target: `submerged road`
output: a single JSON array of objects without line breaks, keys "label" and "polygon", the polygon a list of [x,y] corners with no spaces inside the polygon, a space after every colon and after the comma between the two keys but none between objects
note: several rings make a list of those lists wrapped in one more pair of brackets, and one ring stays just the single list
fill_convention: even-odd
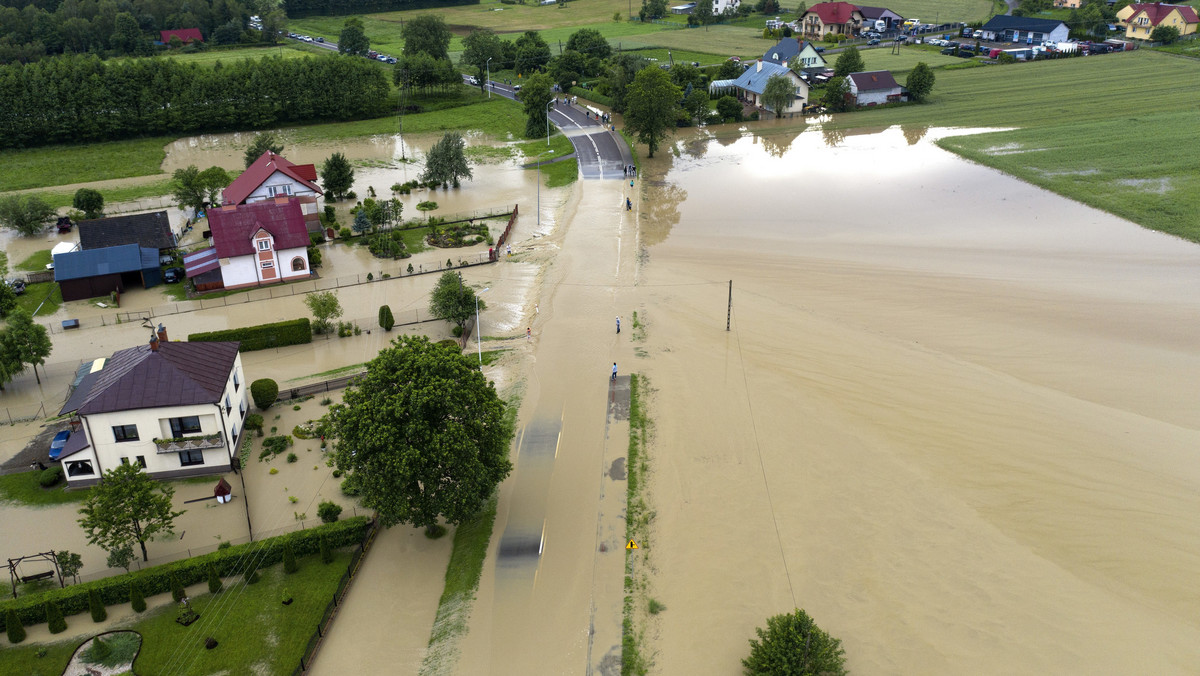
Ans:
[{"label": "submerged road", "polygon": [[[586,179],[625,179],[624,167],[633,164],[632,154],[623,137],[609,126],[603,125],[586,107],[575,104],[562,104],[562,98],[557,98],[550,110],[550,120],[563,131],[572,142],[579,165],[581,176]],[[491,80],[490,89],[496,95],[516,100],[519,85],[511,85]]]}]

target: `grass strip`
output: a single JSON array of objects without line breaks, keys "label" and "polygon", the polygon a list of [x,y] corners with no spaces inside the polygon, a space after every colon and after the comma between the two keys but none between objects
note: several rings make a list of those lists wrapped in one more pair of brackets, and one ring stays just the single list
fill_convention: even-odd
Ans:
[{"label": "grass strip", "polygon": [[54,314],[63,302],[60,285],[55,282],[40,282],[27,285],[24,293],[18,297],[17,302],[18,306],[33,315],[41,316]]},{"label": "grass strip", "polygon": [[[105,199],[105,204],[109,207],[115,204],[171,194],[171,181],[168,177],[160,180],[124,187],[98,189]],[[74,191],[60,192],[52,190],[41,194],[50,206],[56,209],[73,206]]]},{"label": "grass strip", "polygon": [[476,516],[458,526],[455,531],[453,547],[445,578],[445,584],[433,625],[427,651],[420,668],[419,674],[448,673],[457,657],[457,640],[467,631],[467,622],[478,585],[492,532],[497,508],[498,496],[494,494]]},{"label": "grass strip", "polygon": [[43,488],[39,482],[41,471],[35,470],[0,476],[0,501],[20,504],[28,506],[41,507],[81,502],[89,495],[89,490],[79,490],[67,491],[65,484],[50,488]]},{"label": "grass strip", "polygon": [[290,379],[284,382],[294,382],[316,378],[329,377],[341,375],[350,372],[355,372],[363,370],[367,364],[364,362],[341,367],[300,377]]},{"label": "grass strip", "polygon": [[571,157],[571,159],[546,165],[541,168],[541,172],[548,188],[561,187],[572,183],[577,180],[579,171],[577,159]]},{"label": "grass strip", "polygon": [[629,440],[627,454],[627,469],[626,540],[634,540],[639,546],[636,565],[632,550],[626,549],[622,631],[622,676],[643,676],[649,672],[649,662],[641,650],[642,631],[636,627],[639,588],[644,590],[645,560],[649,546],[649,528],[650,512],[646,501],[644,481],[647,469],[646,446],[651,425],[645,411],[642,395],[648,381],[640,374],[630,374]]},{"label": "grass strip", "polygon": [[52,262],[52,255],[50,249],[43,249],[33,253],[16,265],[16,269],[24,271],[35,272],[41,271],[46,269],[46,265]]}]

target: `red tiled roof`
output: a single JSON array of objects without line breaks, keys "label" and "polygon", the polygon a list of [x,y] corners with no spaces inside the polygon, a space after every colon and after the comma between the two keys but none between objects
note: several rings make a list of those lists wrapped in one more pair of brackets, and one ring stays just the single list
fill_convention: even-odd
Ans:
[{"label": "red tiled roof", "polygon": [[1196,23],[1200,22],[1195,9],[1186,5],[1175,5],[1160,3],[1141,3],[1129,5],[1133,12],[1130,17],[1130,21],[1139,14],[1145,12],[1152,26],[1156,26],[1170,14],[1172,10],[1178,9],[1185,23]]},{"label": "red tiled roof", "polygon": [[873,71],[869,72],[852,73],[848,77],[852,79],[860,92],[864,91],[887,90],[895,89],[899,86],[892,75],[889,71]]},{"label": "red tiled roof", "polygon": [[155,407],[219,403],[239,350],[239,342],[160,342],[158,351],[152,351],[148,344],[115,352],[99,373],[86,401],[78,408],[81,415]]},{"label": "red tiled roof", "polygon": [[176,36],[185,44],[194,41],[199,42],[203,42],[203,38],[199,28],[189,28],[185,29],[174,29],[161,31],[161,41],[165,44],[169,43],[171,37]]},{"label": "red tiled roof", "polygon": [[254,253],[253,237],[261,227],[274,237],[274,250],[279,250],[309,246],[309,237],[299,199],[290,197],[233,206],[214,207],[208,211],[209,226],[218,258],[227,258]]},{"label": "red tiled roof", "polygon": [[823,24],[844,24],[851,20],[854,12],[858,10],[857,6],[846,2],[823,2],[814,5],[808,9],[808,12],[816,14],[821,20]]},{"label": "red tiled roof", "polygon": [[279,171],[304,184],[319,194],[323,193],[315,183],[316,175],[315,165],[296,165],[280,155],[267,151],[261,156],[223,191],[222,196],[223,204],[230,205],[240,204],[272,175]]}]

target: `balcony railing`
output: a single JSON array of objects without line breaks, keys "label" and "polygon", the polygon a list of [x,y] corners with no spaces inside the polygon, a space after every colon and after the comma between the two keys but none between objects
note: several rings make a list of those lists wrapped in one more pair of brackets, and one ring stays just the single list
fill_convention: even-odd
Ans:
[{"label": "balcony railing", "polygon": [[157,453],[176,453],[186,451],[201,450],[225,447],[222,431],[210,434],[171,439],[156,439]]}]

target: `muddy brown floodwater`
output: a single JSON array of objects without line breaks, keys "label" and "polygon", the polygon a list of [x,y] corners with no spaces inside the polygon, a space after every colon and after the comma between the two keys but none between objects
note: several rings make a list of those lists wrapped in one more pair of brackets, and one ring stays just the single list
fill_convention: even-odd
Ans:
[{"label": "muddy brown floodwater", "polygon": [[[736,673],[755,630],[768,616],[800,606],[845,644],[848,667],[855,673],[1196,673],[1200,668],[1200,462],[1195,382],[1200,378],[1200,336],[1192,320],[1200,309],[1200,248],[1083,206],[943,152],[926,138],[910,145],[911,135],[894,128],[827,146],[820,132],[685,143],[679,158],[664,153],[649,164],[640,231],[648,253],[637,295],[647,326],[646,359],[633,366],[651,377],[655,439],[651,449],[655,569],[650,594],[668,607],[651,625],[649,646],[657,674]],[[726,332],[728,285],[733,280],[732,331]]]}]

